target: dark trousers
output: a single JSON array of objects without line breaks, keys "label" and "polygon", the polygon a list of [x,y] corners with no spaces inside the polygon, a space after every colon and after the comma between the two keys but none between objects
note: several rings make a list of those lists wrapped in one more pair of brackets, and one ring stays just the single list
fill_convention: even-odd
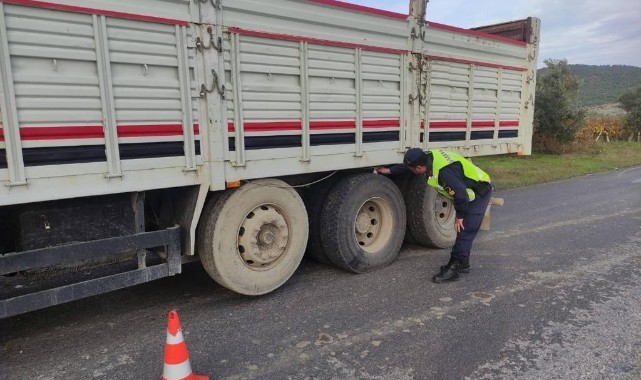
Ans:
[{"label": "dark trousers", "polygon": [[478,232],[483,219],[488,204],[491,198],[492,192],[491,190],[489,193],[482,197],[476,199],[469,203],[466,216],[464,217],[463,222],[464,230],[458,233],[456,240],[451,252],[451,256],[453,259],[468,260],[469,258],[473,242]]}]

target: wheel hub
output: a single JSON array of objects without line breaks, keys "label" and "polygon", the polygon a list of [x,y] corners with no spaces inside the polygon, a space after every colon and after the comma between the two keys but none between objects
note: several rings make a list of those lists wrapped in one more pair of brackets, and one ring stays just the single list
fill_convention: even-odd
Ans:
[{"label": "wheel hub", "polygon": [[451,224],[451,220],[452,214],[454,210],[451,200],[440,195],[439,194],[436,198],[434,210],[437,222],[440,226],[445,227]]},{"label": "wheel hub", "polygon": [[372,198],[364,203],[359,210],[354,222],[355,236],[357,242],[365,252],[372,253],[378,252],[386,243],[393,232],[392,229],[393,228],[391,214],[392,214],[390,206],[381,198]]},{"label": "wheel hub", "polygon": [[370,228],[372,226],[371,221],[371,219],[368,213],[364,212],[361,210],[358,215],[356,221],[356,229],[357,233],[362,234],[366,233]]},{"label": "wheel hub", "polygon": [[284,217],[273,205],[261,205],[250,212],[245,218],[239,230],[238,237],[238,250],[246,265],[254,269],[266,269],[277,261],[285,251],[289,238],[289,229]]},{"label": "wheel hub", "polygon": [[[266,226],[262,226],[258,236],[258,244],[261,246],[266,246],[272,244],[276,238],[273,225],[264,225]],[[276,233],[278,233],[277,230]]]}]

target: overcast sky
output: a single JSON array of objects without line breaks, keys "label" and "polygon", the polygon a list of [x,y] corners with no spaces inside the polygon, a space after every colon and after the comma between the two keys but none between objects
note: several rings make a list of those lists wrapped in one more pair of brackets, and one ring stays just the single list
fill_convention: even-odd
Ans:
[{"label": "overcast sky", "polygon": [[[449,0],[429,0],[426,20],[466,28],[520,19],[532,16],[541,18],[541,41],[538,65],[542,68],[544,59],[567,59],[570,64],[610,65],[621,64],[641,67],[641,0]],[[349,2],[407,14],[409,0],[346,0]]]}]

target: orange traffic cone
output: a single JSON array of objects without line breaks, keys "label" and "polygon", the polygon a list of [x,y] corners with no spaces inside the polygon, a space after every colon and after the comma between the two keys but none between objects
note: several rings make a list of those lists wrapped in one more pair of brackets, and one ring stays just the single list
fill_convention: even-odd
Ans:
[{"label": "orange traffic cone", "polygon": [[208,376],[193,375],[191,368],[188,351],[184,340],[178,315],[176,311],[172,309],[169,313],[165,350],[163,374],[161,380],[209,380]]}]

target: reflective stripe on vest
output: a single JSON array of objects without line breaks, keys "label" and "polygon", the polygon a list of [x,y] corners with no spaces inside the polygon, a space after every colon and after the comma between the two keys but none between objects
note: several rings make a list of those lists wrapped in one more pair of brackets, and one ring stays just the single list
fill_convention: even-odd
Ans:
[{"label": "reflective stripe on vest", "polygon": [[[455,162],[460,162],[462,166],[464,176],[475,181],[491,182],[489,175],[466,159],[460,155],[452,152],[447,152],[443,150],[431,150],[433,159],[432,170],[432,176],[428,176],[427,184],[433,187],[442,195],[453,200],[453,196],[448,193],[438,182],[438,176],[441,169],[446,166]],[[474,201],[476,194],[472,189],[466,188],[469,201]]]}]

